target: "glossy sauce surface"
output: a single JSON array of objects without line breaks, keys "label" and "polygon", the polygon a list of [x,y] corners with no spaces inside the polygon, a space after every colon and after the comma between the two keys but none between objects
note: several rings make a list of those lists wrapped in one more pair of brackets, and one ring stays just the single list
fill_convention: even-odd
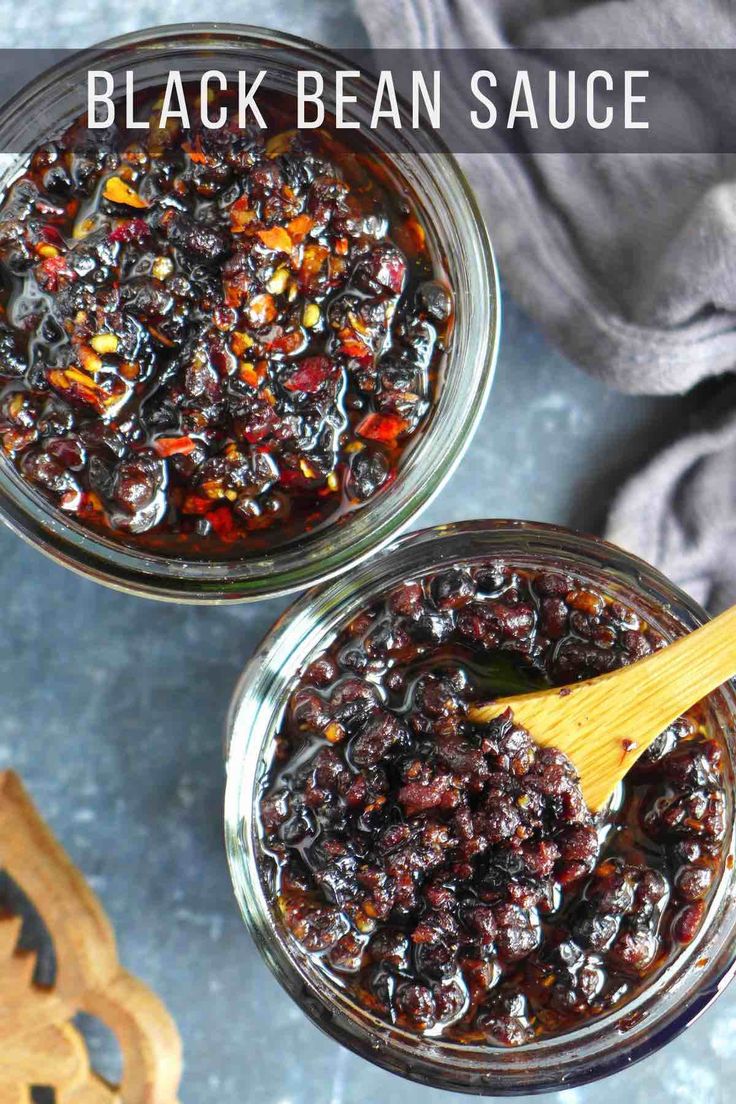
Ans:
[{"label": "glossy sauce surface", "polygon": [[[232,114],[224,130],[87,131],[81,123],[34,153],[27,171],[7,190],[0,207],[0,442],[9,461],[67,515],[122,542],[176,557],[231,558],[270,550],[343,518],[371,500],[393,481],[405,448],[425,427],[436,393],[453,312],[451,293],[432,254],[412,199],[391,166],[364,144],[352,148],[327,131],[279,131],[294,105],[275,94],[269,101],[269,131],[239,130],[228,92],[221,102]],[[153,102],[140,102],[136,117],[155,116]]]},{"label": "glossy sauce surface", "polygon": [[663,640],[628,607],[569,575],[523,570],[497,560],[409,581],[357,617],[304,673],[291,696],[260,803],[263,877],[280,920],[316,962],[380,1017],[419,1032],[463,1042],[515,1045],[568,1030],[630,998],[698,933],[714,879],[723,861],[728,812],[724,777],[725,751],[720,734],[708,734],[695,711],[669,728],[629,774],[620,801],[595,818],[585,806],[572,764],[553,749],[540,749],[510,715],[489,725],[474,725],[464,718],[469,702],[540,686],[560,685],[625,665],[663,645]]}]

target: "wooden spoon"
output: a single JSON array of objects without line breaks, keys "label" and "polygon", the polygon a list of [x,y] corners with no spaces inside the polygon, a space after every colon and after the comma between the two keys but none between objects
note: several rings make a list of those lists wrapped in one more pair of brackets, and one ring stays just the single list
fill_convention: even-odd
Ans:
[{"label": "wooden spoon", "polygon": [[595,811],[604,805],[626,773],[655,739],[685,711],[736,674],[736,605],[700,628],[634,664],[600,676],[563,687],[511,697],[473,706],[468,715],[471,721],[484,724],[511,708],[515,722],[529,731],[536,744],[554,747],[569,757],[579,774],[582,791],[589,807]]}]

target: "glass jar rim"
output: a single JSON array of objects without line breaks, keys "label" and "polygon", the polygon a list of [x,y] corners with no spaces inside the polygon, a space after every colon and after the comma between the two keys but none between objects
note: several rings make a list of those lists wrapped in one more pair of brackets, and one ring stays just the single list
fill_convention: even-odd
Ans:
[{"label": "glass jar rim", "polygon": [[[229,560],[190,560],[152,555],[101,536],[69,519],[6,463],[0,464],[0,518],[28,542],[66,566],[113,587],[151,597],[179,601],[204,602],[247,601],[291,592],[328,580],[377,552],[411,522],[441,490],[460,462],[483,413],[495,370],[500,330],[500,295],[496,262],[487,230],[471,189],[455,159],[433,136],[421,131],[397,131],[395,150],[373,136],[370,141],[392,159],[398,175],[414,189],[429,189],[419,200],[442,204],[443,220],[431,230],[461,243],[462,251],[455,261],[457,324],[445,363],[444,380],[429,421],[403,458],[397,479],[374,502],[318,532],[274,550],[272,554]],[[169,69],[178,48],[191,57],[217,46],[251,56],[257,51],[284,50],[293,68],[304,58],[332,69],[346,64],[331,50],[295,36],[244,25],[193,23],[149,29],[113,38],[75,54],[36,77],[0,110],[0,148],[7,149],[21,141],[22,148],[5,160],[0,187],[6,187],[40,138],[33,122],[39,118],[44,135],[56,132],[75,114],[64,108],[64,92],[93,56],[97,65],[122,66],[131,49],[142,51],[157,64]],[[48,118],[50,95],[55,115]]]},{"label": "glass jar rim", "polygon": [[[696,1020],[721,992],[736,971],[736,869],[725,862],[698,936],[649,985],[619,1009],[591,1020],[574,1031],[514,1049],[470,1047],[419,1039],[384,1023],[358,1007],[299,956],[273,914],[262,883],[255,841],[255,797],[266,761],[264,753],[279,722],[294,676],[363,605],[398,581],[463,560],[503,558],[602,579],[601,583],[640,603],[651,615],[653,625],[669,636],[694,628],[708,619],[703,608],[649,564],[603,540],[554,525],[498,519],[455,523],[403,535],[370,564],[301,596],[279,618],[244,669],[234,693],[227,722],[225,832],[231,876],[246,926],[276,978],[317,1025],[349,1048],[390,1071],[424,1084],[482,1095],[512,1095],[559,1090],[608,1076],[655,1051]],[[718,702],[719,717],[724,716],[732,777],[736,760],[736,683],[730,683],[708,699]],[[727,855],[734,855],[736,826],[731,806]]]}]

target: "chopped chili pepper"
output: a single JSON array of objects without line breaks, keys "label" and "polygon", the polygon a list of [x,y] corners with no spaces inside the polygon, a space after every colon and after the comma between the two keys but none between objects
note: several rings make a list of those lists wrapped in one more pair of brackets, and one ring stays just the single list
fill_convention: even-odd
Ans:
[{"label": "chopped chili pepper", "polygon": [[207,513],[206,517],[219,537],[224,541],[229,543],[237,541],[241,538],[241,532],[234,520],[232,510],[225,505]]},{"label": "chopped chili pepper", "polygon": [[247,307],[247,316],[250,323],[255,326],[263,326],[273,321],[277,315],[277,308],[272,295],[269,293],[265,293],[256,296],[251,299]]},{"label": "chopped chili pepper", "polygon": [[207,497],[194,495],[186,495],[182,504],[182,510],[184,514],[192,514],[201,515],[205,514],[211,509],[212,503],[211,499]]},{"label": "chopped chili pepper", "polygon": [[249,224],[257,219],[256,212],[250,208],[248,197],[242,197],[234,202],[230,210],[231,224],[231,232],[236,233],[242,232]]},{"label": "chopped chili pepper", "polygon": [[137,218],[120,221],[109,233],[109,240],[121,243],[136,242],[141,245],[149,236],[151,232],[147,223],[143,219]]},{"label": "chopped chili pepper", "polygon": [[407,424],[403,418],[389,414],[385,415],[372,413],[363,418],[356,428],[356,432],[361,436],[372,440],[393,443],[407,428]]},{"label": "chopped chili pepper", "polygon": [[335,376],[336,368],[335,363],[325,356],[314,356],[303,359],[284,381],[284,386],[291,391],[299,391],[309,394],[317,392],[328,379]]},{"label": "chopped chili pepper", "polygon": [[106,181],[103,192],[104,198],[116,203],[136,208],[146,209],[149,205],[131,186],[118,177],[111,177]]},{"label": "chopped chili pepper", "polygon": [[293,244],[292,240],[286,229],[279,227],[275,227],[258,231],[258,236],[262,243],[270,249],[287,253],[291,251]]},{"label": "chopped chili pepper", "polygon": [[292,219],[287,225],[287,229],[290,239],[295,243],[300,243],[312,229],[315,224],[314,220],[307,214],[302,214]]},{"label": "chopped chili pepper", "polygon": [[190,455],[196,448],[196,444],[190,437],[160,437],[153,440],[153,447],[158,455],[162,457],[167,457],[179,454],[182,455]]},{"label": "chopped chili pepper", "polygon": [[52,293],[58,291],[63,284],[74,282],[77,277],[76,272],[70,268],[66,258],[60,255],[52,255],[44,258],[39,264],[37,270],[37,279],[40,286],[45,290]]}]

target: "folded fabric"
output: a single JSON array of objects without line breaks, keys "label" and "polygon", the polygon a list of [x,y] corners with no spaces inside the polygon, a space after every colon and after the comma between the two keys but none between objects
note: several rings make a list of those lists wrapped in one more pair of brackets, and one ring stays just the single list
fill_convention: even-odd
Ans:
[{"label": "folded fabric", "polygon": [[713,428],[688,436],[669,447],[629,482],[613,505],[609,516],[607,536],[616,543],[632,550],[659,567],[699,601],[715,612],[736,603],[736,437],[736,415],[731,414]]},{"label": "folded fabric", "polygon": [[[684,392],[703,380],[733,369],[736,360],[736,157],[729,154],[543,154],[466,155],[461,160],[486,214],[505,279],[513,296],[571,358],[614,388],[633,393],[661,394]],[[736,9],[713,0],[488,0],[374,0],[361,12],[374,46],[436,49],[469,46],[537,48],[594,47],[736,46]],[[674,445],[624,489],[611,516],[608,535],[650,559],[713,606],[736,598],[736,558],[731,541],[736,523],[734,424],[712,428]],[[712,125],[715,105],[697,81],[684,95],[694,124]]]}]

